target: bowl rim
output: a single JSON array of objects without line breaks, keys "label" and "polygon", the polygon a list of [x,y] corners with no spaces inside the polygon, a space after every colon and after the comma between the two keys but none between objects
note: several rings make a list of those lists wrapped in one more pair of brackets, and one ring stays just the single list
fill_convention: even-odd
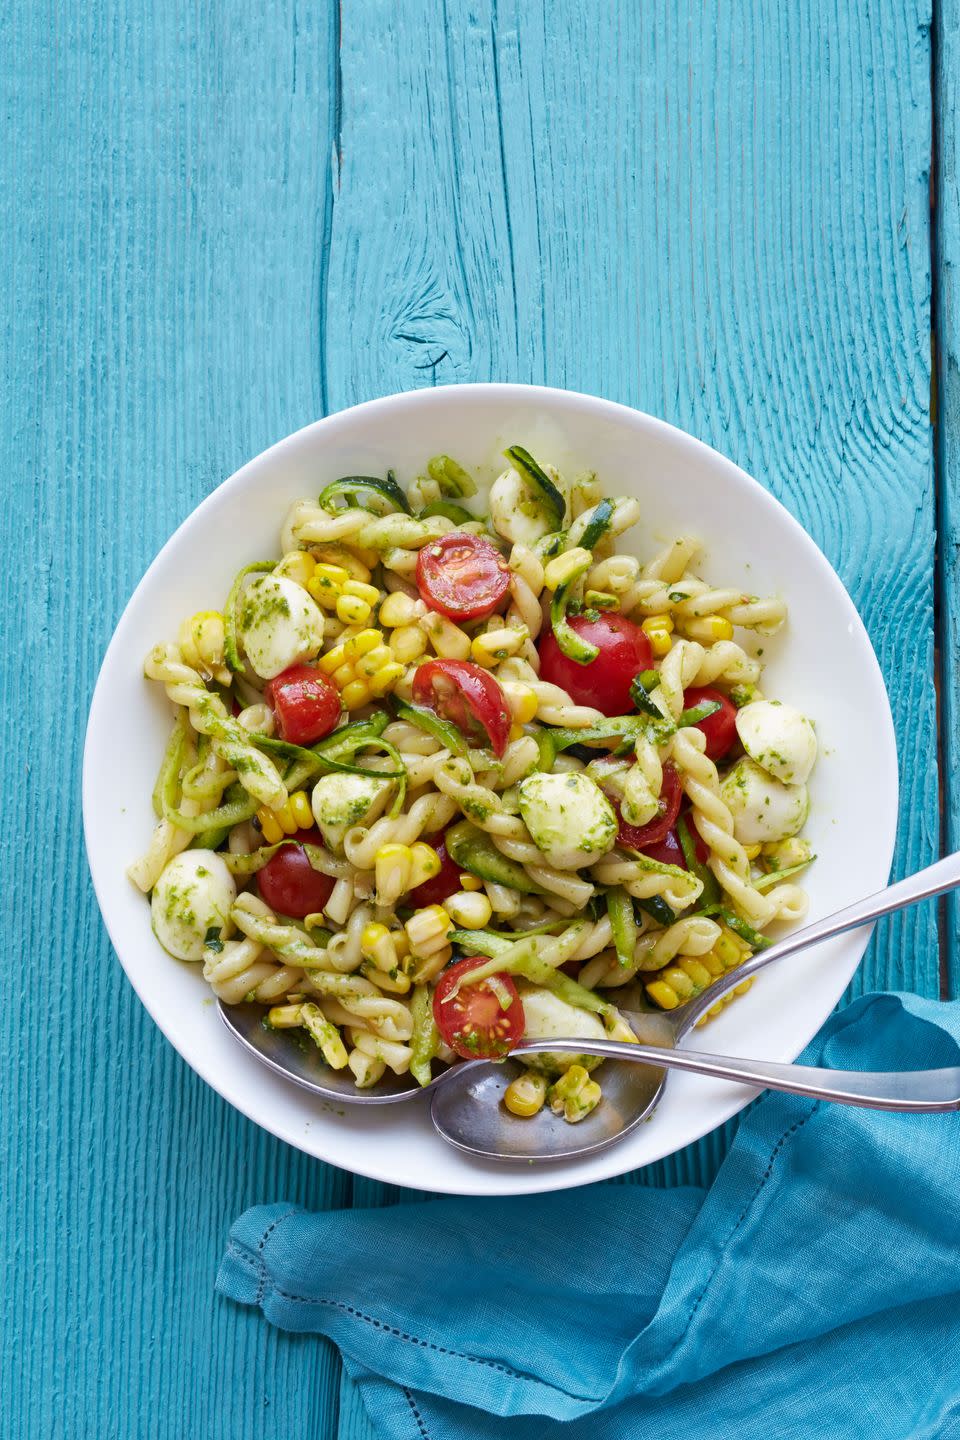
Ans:
[{"label": "bowl rim", "polygon": [[[885,681],[868,632],[850,594],[817,543],[781,500],[728,456],[676,425],[629,405],[586,392],[542,385],[495,381],[445,385],[398,392],[366,400],[307,423],[256,454],[219,483],[181,521],[152,560],[124,605],[103,655],[92,692],[85,731],[81,785],[84,843],[88,866],[102,921],[115,955],[138,998],[167,1041],[198,1076],[246,1119],[316,1160],[383,1183],[411,1188],[414,1182],[397,1178],[388,1165],[345,1163],[338,1144],[324,1145],[322,1134],[311,1132],[309,1138],[265,1121],[254,1102],[248,1104],[238,1085],[189,1047],[182,1047],[162,1022],[163,1006],[152,1004],[139,986],[135,966],[128,966],[112,922],[108,885],[117,878],[104,870],[91,837],[94,802],[94,746],[106,701],[102,683],[117,651],[122,649],[141,595],[187,527],[224,504],[251,473],[270,466],[315,437],[379,412],[451,402],[480,395],[505,403],[527,403],[540,397],[601,421],[611,419],[652,429],[697,457],[721,464],[736,480],[777,509],[796,543],[812,552],[825,580],[849,610],[850,622],[882,700],[880,725],[884,772],[874,780],[890,797],[888,831],[880,855],[887,877],[893,860],[899,815],[899,769],[896,736]],[[538,1194],[595,1183],[628,1174],[695,1144],[742,1110],[754,1097],[730,1086],[732,1097],[678,1146],[667,1145],[639,1166],[617,1162],[628,1151],[614,1145],[600,1157],[600,1171],[584,1179],[545,1162],[540,1168],[544,1182],[511,1188],[512,1166],[495,1167],[504,1184],[489,1183],[491,1171],[477,1171],[473,1185],[466,1171],[463,1183],[442,1183],[433,1193],[473,1195]],[[821,1028],[841,996],[811,1027],[802,1026],[802,1040],[781,1058],[792,1062]],[[858,970],[873,930],[873,925],[850,934],[862,945],[843,988]]]}]

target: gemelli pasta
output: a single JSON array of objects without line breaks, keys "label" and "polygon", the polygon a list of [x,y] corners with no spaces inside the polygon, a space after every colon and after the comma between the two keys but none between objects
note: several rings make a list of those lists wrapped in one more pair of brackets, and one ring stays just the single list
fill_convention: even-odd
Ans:
[{"label": "gemelli pasta", "polygon": [[[516,445],[486,495],[451,456],[434,456],[404,490],[394,477],[346,476],[278,518],[280,553],[241,568],[222,607],[186,617],[175,639],[157,643],[143,662],[146,678],[165,688],[174,718],[152,798],[157,824],[146,851],[127,872],[150,902],[156,938],[178,960],[195,963],[224,1004],[262,1006],[265,1025],[298,1031],[362,1089],[391,1071],[427,1085],[439,1066],[462,1057],[502,1057],[524,1037],[634,1038],[621,1009],[676,1008],[765,944],[770,923],[802,919],[807,901],[795,878],[814,858],[802,831],[817,744],[812,723],[794,707],[765,697],[755,637],[772,635],[787,619],[783,600],[707,583],[698,573],[699,541],[680,535],[645,562],[617,549],[618,538],[644,519],[637,499],[605,495],[595,476],[568,478]],[[505,1091],[505,1107],[520,1118],[548,1107],[575,1123],[602,1100],[595,1058],[537,1053]]]}]

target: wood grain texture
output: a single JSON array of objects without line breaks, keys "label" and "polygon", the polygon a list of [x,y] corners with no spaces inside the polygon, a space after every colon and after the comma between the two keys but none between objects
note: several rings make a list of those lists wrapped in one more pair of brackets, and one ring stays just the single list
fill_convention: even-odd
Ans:
[{"label": "wood grain texture", "polygon": [[[843,576],[867,623],[891,689],[900,747],[902,790],[897,872],[923,864],[938,848],[933,652],[934,497],[929,420],[930,13],[922,1],[705,7],[690,0],[595,6],[579,0],[343,0],[342,7],[275,0],[256,6],[67,0],[54,11],[16,0],[0,16],[4,112],[0,244],[13,302],[4,321],[0,426],[7,518],[0,590],[5,642],[0,697],[29,740],[7,747],[6,905],[22,961],[3,1010],[0,1224],[9,1244],[0,1353],[0,1436],[205,1436],[212,1440],[367,1439],[373,1433],[328,1346],[275,1334],[255,1316],[214,1299],[211,1286],[229,1222],[247,1203],[284,1198],[312,1205],[397,1203],[398,1193],[317,1165],[258,1132],[200,1085],[144,1016],[108,950],[81,855],[78,783],[82,724],[100,656],[123,604],[156,548],[197,501],[242,461],[321,412],[394,390],[468,379],[543,381],[601,393],[664,416],[719,447],[768,485],[803,521]],[[957,677],[958,308],[951,286],[960,230],[941,224],[942,468],[954,485],[944,501],[943,594],[946,678]],[[854,986],[938,989],[935,918],[924,910],[886,924]],[[957,0],[940,12],[941,187],[955,214]],[[656,1184],[710,1179],[727,1144],[724,1131],[633,1179]],[[960,841],[952,696],[944,685],[951,837]]]},{"label": "wood grain texture", "polygon": [[[956,0],[941,0],[936,15],[934,90],[936,108],[937,168],[935,180],[936,220],[936,330],[938,370],[937,466],[938,472],[941,681],[940,688],[943,769],[943,843],[948,851],[960,848],[960,713],[956,689],[960,674],[960,172],[960,68],[960,3]],[[944,903],[944,957],[943,994],[960,997],[960,905],[954,895]]]}]

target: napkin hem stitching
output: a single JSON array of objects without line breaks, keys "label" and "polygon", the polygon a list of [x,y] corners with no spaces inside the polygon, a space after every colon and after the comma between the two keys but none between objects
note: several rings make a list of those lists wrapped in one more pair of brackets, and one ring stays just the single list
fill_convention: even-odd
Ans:
[{"label": "napkin hem stitching", "polygon": [[420,1412],[409,1389],[403,1386],[403,1394],[411,1410],[422,1440],[430,1440],[429,1432],[426,1427]]},{"label": "napkin hem stitching", "polygon": [[779,1153],[791,1137],[806,1125],[820,1107],[821,1101],[817,1100],[808,1113],[789,1127],[779,1138],[770,1153],[767,1167],[748,1200],[722,1242],[716,1261],[694,1302],[681,1333],[667,1355],[672,1354],[684,1342],[690,1326],[718,1271],[728,1245],[742,1225],[747,1215],[770,1178]]}]

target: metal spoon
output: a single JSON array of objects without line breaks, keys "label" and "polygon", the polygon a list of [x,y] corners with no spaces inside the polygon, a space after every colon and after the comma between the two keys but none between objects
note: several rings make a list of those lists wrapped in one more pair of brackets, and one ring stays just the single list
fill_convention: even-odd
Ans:
[{"label": "metal spoon", "polygon": [[[400,1102],[433,1091],[432,1119],[440,1133],[453,1144],[477,1154],[509,1159],[561,1159],[607,1147],[648,1117],[658,1100],[665,1080],[664,1058],[657,1054],[658,1064],[611,1064],[603,1072],[604,1102],[575,1127],[547,1112],[523,1121],[511,1116],[499,1102],[510,1079],[520,1071],[518,1063],[463,1062],[436,1077],[428,1087],[421,1087],[408,1075],[387,1074],[370,1089],[357,1089],[351,1072],[331,1070],[314,1044],[304,1044],[301,1031],[264,1028],[262,1007],[251,1005],[229,1006],[218,1003],[219,1016],[232,1035],[255,1058],[285,1078],[323,1098],[341,1104],[381,1105]],[[624,1011],[642,1043],[671,1051],[705,1011],[734,986],[772,962],[818,942],[960,885],[960,854],[955,854],[869,898],[796,932],[721,977],[700,996],[669,1014]],[[698,1057],[688,1051],[668,1058],[678,1068],[702,1069],[701,1060],[710,1064],[709,1074],[787,1090],[774,1070],[796,1076],[801,1068],[719,1057]],[[566,1046],[581,1054],[588,1048],[583,1041],[525,1042],[525,1048],[558,1051]],[[640,1059],[639,1047],[627,1046],[631,1062]],[[758,1078],[757,1066],[764,1066],[766,1078]],[[744,1065],[755,1067],[747,1078]]]},{"label": "metal spoon", "polygon": [[960,854],[954,854],[882,891],[792,934],[722,976],[703,993],[671,1012],[648,1013],[619,1008],[642,1043],[565,1040],[525,1041],[513,1051],[587,1053],[632,1062],[603,1067],[603,1101],[583,1120],[572,1126],[545,1107],[534,1118],[514,1118],[500,1102],[507,1085],[523,1069],[515,1060],[497,1064],[476,1060],[452,1067],[435,1085],[430,1114],[439,1133],[455,1147],[480,1157],[511,1160],[558,1160],[598,1152],[619,1140],[652,1114],[661,1097],[670,1067],[744,1083],[879,1109],[934,1111],[960,1109],[960,1068],[883,1073],[841,1071],[709,1055],[677,1048],[699,1018],[727,992],[774,962],[827,939],[960,885]]}]

